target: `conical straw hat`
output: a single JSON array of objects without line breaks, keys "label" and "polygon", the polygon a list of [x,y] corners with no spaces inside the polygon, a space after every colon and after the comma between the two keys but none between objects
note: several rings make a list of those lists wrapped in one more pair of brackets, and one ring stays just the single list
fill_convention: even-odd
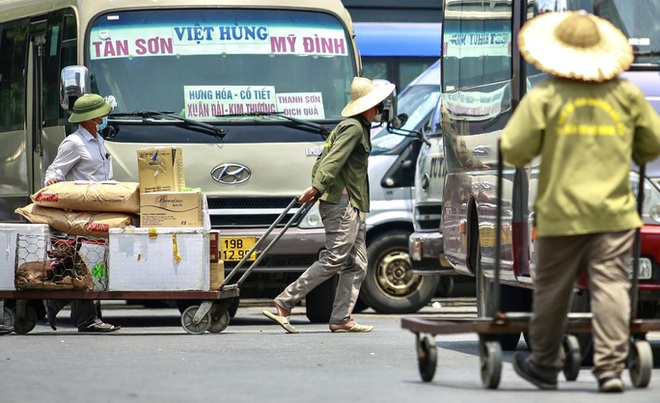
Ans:
[{"label": "conical straw hat", "polygon": [[529,62],[541,70],[557,76],[584,81],[601,82],[611,79],[623,71],[627,70],[634,58],[632,48],[624,34],[608,21],[583,11],[575,12],[553,12],[542,14],[530,20],[522,27],[519,37],[519,45],[522,56]]},{"label": "conical straw hat", "polygon": [[362,77],[355,77],[351,83],[350,92],[350,101],[343,109],[341,113],[343,117],[355,116],[377,105],[386,98],[394,91],[395,85],[391,84],[376,85],[369,79]]}]

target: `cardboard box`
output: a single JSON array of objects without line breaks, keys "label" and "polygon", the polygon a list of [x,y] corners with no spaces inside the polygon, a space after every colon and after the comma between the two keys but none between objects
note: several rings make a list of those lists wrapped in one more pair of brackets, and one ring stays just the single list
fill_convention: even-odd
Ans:
[{"label": "cardboard box", "polygon": [[140,197],[140,228],[152,227],[156,228],[163,227],[205,227],[203,195],[196,190],[195,192],[165,192],[143,193]]},{"label": "cardboard box", "polygon": [[110,230],[109,239],[108,284],[110,291],[166,291],[189,290],[206,291],[210,289],[209,236],[208,232],[202,228],[114,228]]},{"label": "cardboard box", "polygon": [[217,290],[220,286],[224,280],[225,272],[224,261],[220,260],[219,262],[215,263],[210,263],[210,290]]},{"label": "cardboard box", "polygon": [[47,257],[46,253],[48,249],[49,237],[49,226],[45,224],[18,224],[0,223],[0,290],[16,290],[15,285],[15,268],[19,265],[28,261],[34,261],[45,260]]},{"label": "cardboard box", "polygon": [[148,148],[138,149],[137,153],[140,190],[141,193],[157,192],[179,192],[184,190],[185,186],[185,180],[182,151],[182,147],[154,147]]}]

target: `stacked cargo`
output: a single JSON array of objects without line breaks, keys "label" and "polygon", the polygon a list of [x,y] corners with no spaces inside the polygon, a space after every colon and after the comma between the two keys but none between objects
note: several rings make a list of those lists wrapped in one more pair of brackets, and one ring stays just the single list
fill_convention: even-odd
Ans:
[{"label": "stacked cargo", "polygon": [[[139,183],[71,181],[63,181],[46,186],[31,196],[32,203],[15,211],[34,224],[0,228],[6,241],[17,251],[11,267],[14,271],[14,288],[23,290],[36,289],[56,290],[103,291],[108,290],[107,255],[107,240],[110,228],[120,228],[135,225],[139,209]],[[43,226],[46,230],[37,235],[33,233]],[[11,231],[16,231],[14,237]]]},{"label": "stacked cargo", "polygon": [[[34,224],[0,224],[0,246],[7,262],[0,270],[0,290],[31,289],[71,289],[82,290],[81,279],[90,277],[94,279],[93,291],[167,291],[188,290],[203,291],[217,289],[224,278],[224,265],[220,257],[219,233],[210,233],[210,222],[205,198],[200,189],[185,189],[182,150],[178,146],[138,149],[139,183],[125,182],[59,182],[45,187],[30,197],[34,203],[15,211]],[[48,268],[55,264],[53,256],[58,249],[70,251],[76,261],[82,261],[87,275],[77,276],[75,270],[71,269],[71,280],[51,279],[42,285]],[[85,290],[92,291],[91,286],[85,282]]]},{"label": "stacked cargo", "polygon": [[205,207],[205,198],[200,190],[186,190],[182,151],[180,147],[160,147],[138,149],[138,164],[140,187],[140,227],[117,228],[110,230],[110,252],[109,261],[112,272],[110,279],[110,291],[166,291],[189,290],[209,290],[211,281],[210,262],[210,243],[209,234],[210,224]]}]

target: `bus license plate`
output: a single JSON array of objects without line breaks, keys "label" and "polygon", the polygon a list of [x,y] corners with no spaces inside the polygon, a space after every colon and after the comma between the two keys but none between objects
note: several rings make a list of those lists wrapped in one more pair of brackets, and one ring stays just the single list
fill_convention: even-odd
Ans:
[{"label": "bus license plate", "polygon": [[[222,252],[221,251],[222,260],[227,262],[240,261],[250,250],[256,244],[256,237],[220,237]],[[248,257],[247,261],[254,261],[256,258],[256,252],[254,252]]]}]

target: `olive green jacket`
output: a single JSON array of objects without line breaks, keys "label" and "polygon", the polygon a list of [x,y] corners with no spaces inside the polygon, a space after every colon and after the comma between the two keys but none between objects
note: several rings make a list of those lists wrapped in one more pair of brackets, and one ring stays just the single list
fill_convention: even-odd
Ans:
[{"label": "olive green jacket", "polygon": [[363,116],[359,115],[343,120],[331,133],[327,139],[322,153],[318,158],[312,171],[312,186],[318,190],[321,195],[318,199],[333,203],[338,203],[344,188],[347,190],[352,206],[363,212],[369,212],[369,196],[368,159],[371,151],[370,124]]},{"label": "olive green jacket", "polygon": [[617,78],[601,83],[591,83],[552,77],[540,83],[524,96],[502,133],[501,148],[505,160],[516,166],[528,165],[537,155],[541,156],[537,190],[534,207],[538,236],[559,236],[622,231],[639,227],[642,223],[636,211],[636,204],[629,181],[631,158],[639,165],[651,161],[660,156],[660,119],[637,86],[625,80]]}]

